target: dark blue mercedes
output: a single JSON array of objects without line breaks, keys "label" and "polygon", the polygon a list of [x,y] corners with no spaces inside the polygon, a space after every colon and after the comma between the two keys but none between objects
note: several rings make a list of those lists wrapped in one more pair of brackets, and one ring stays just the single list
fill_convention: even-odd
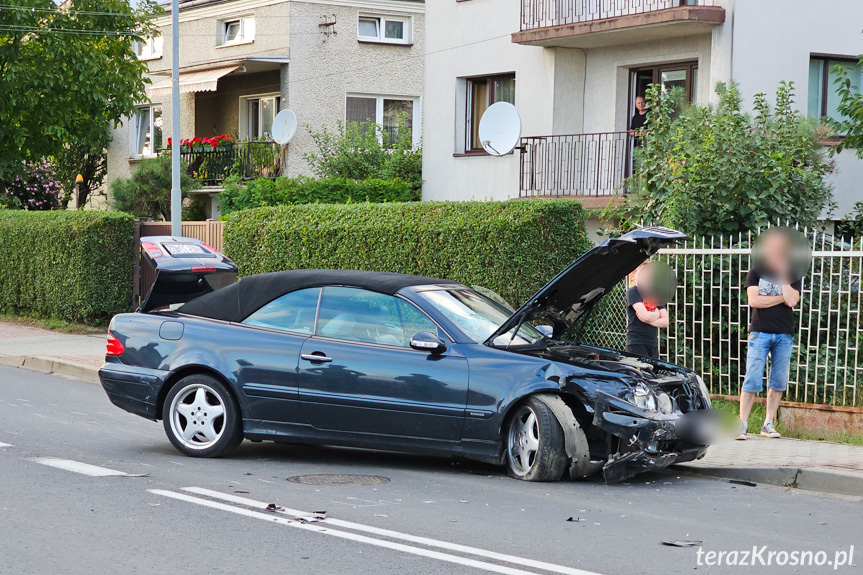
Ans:
[{"label": "dark blue mercedes", "polygon": [[533,482],[582,477],[602,470],[608,482],[620,481],[637,473],[701,457],[708,441],[691,422],[712,408],[707,390],[698,374],[675,365],[577,343],[579,330],[601,297],[651,254],[686,237],[665,228],[642,228],[597,246],[568,267],[515,312],[487,291],[443,279],[362,271],[300,270],[254,275],[235,282],[237,269],[226,257],[194,239],[165,237],[142,238],[143,255],[158,276],[138,312],[114,316],[109,329],[107,356],[99,377],[113,404],[151,420],[162,420],[170,442],[187,456],[210,457],[225,454],[246,439],[349,446],[467,458],[505,465],[511,476]]}]

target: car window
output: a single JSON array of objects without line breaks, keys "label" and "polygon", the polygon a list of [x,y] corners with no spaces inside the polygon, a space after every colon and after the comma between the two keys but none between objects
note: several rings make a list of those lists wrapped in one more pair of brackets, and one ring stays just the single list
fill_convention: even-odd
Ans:
[{"label": "car window", "polygon": [[291,332],[311,335],[314,331],[316,310],[320,292],[320,288],[310,288],[288,293],[278,298],[265,305],[245,319],[243,323],[248,325],[271,328]]},{"label": "car window", "polygon": [[418,333],[425,332],[437,333],[436,325],[412,305],[396,297],[360,289],[340,287],[326,287],[322,293],[317,331],[318,335],[346,340],[395,346],[408,347],[411,338]]}]

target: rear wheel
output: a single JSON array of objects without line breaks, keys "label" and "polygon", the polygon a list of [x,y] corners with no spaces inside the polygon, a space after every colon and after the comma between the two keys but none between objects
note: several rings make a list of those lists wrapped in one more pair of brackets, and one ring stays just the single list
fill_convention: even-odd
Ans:
[{"label": "rear wheel", "polygon": [[559,480],[567,466],[568,460],[565,450],[565,440],[563,431],[554,415],[547,405],[538,399],[530,397],[522,404],[516,407],[509,421],[506,438],[507,460],[507,471],[511,477],[528,481],[552,481]]},{"label": "rear wheel", "polygon": [[242,424],[239,409],[227,388],[219,381],[207,375],[195,374],[183,378],[168,392],[163,405],[163,425],[170,441],[177,449],[186,455],[196,457],[215,457],[224,454],[237,447],[242,441]]}]

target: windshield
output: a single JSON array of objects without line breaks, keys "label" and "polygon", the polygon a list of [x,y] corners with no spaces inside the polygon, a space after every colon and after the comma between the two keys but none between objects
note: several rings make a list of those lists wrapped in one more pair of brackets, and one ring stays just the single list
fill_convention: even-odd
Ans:
[{"label": "windshield", "polygon": [[[480,343],[486,341],[513,313],[486,296],[467,289],[452,289],[450,290],[433,290],[420,292],[420,296],[427,300],[463,332],[475,342]],[[506,346],[531,345],[545,337],[532,326],[526,323],[521,325],[516,336],[513,330],[496,338],[493,344],[497,346]]]}]

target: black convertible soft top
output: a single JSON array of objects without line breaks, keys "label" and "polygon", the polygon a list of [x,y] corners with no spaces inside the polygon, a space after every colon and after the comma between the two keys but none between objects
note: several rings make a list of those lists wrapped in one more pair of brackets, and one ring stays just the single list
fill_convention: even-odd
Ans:
[{"label": "black convertible soft top", "polygon": [[177,311],[181,313],[225,321],[240,322],[264,305],[276,298],[288,293],[301,289],[326,286],[349,286],[391,295],[406,287],[420,285],[459,284],[454,281],[427,277],[384,272],[376,272],[349,270],[293,270],[248,276],[238,282],[192,300],[181,306]]}]

